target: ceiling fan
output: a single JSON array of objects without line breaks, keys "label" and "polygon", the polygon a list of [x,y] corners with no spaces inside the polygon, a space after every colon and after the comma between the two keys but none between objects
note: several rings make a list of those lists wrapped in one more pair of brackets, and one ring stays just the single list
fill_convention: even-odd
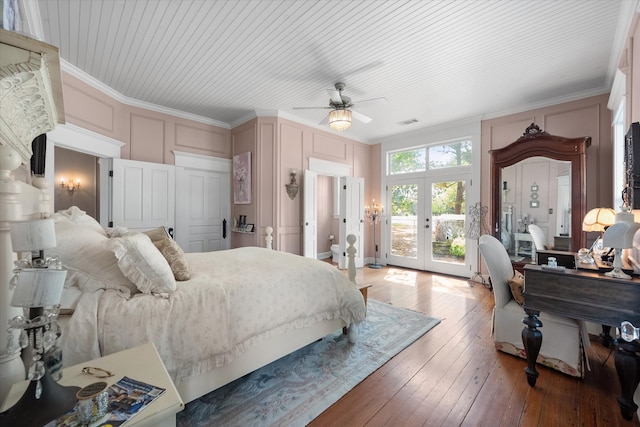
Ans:
[{"label": "ceiling fan", "polygon": [[340,131],[345,130],[351,126],[351,121],[352,117],[364,123],[368,123],[373,119],[357,111],[354,111],[353,108],[358,108],[386,104],[387,100],[383,97],[353,102],[350,98],[342,93],[345,87],[344,83],[339,82],[335,84],[335,89],[326,89],[330,97],[329,106],[321,107],[294,107],[294,109],[327,109],[331,110],[327,116],[319,123],[322,125],[328,123],[332,129]]}]

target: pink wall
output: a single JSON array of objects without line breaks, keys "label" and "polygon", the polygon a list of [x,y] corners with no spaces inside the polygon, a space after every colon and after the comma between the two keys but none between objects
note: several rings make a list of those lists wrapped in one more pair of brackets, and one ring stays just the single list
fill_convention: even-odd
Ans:
[{"label": "pink wall", "polygon": [[[252,174],[260,178],[255,183],[258,197],[251,205],[257,219],[257,234],[248,238],[244,236],[231,243],[234,247],[248,243],[261,245],[265,227],[271,225],[274,229],[274,247],[279,250],[299,254],[303,252],[302,239],[303,205],[302,188],[295,199],[291,200],[285,191],[285,184],[289,182],[290,169],[297,169],[297,182],[303,186],[303,170],[309,168],[309,157],[350,165],[355,175],[365,178],[365,188],[367,188],[371,170],[370,157],[370,146],[315,128],[281,118],[269,117],[254,119],[231,130],[232,150],[234,155],[251,148],[254,159]],[[249,205],[233,205],[233,213],[234,217],[245,211]],[[326,200],[319,200],[319,204],[326,205],[332,203],[332,193],[325,193]]]},{"label": "pink wall", "polygon": [[68,122],[126,143],[122,150],[122,158],[135,160],[169,164],[174,164],[173,150],[226,158],[231,158],[230,130],[125,104],[86,84],[68,73],[63,73],[63,89],[66,118]]},{"label": "pink wall", "polygon": [[[605,94],[575,101],[482,121],[481,154],[482,181],[481,186],[481,203],[490,207],[490,150],[505,147],[519,138],[530,124],[534,123],[550,134],[571,138],[588,136],[592,138],[591,145],[587,150],[587,163],[586,167],[587,179],[587,211],[595,207],[613,205],[613,163],[612,115],[607,106],[609,95]],[[488,224],[492,230],[492,225]]]}]

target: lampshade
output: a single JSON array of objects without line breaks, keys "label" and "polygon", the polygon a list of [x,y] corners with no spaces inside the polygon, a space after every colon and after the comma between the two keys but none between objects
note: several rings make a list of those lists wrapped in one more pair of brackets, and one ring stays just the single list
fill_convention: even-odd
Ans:
[{"label": "lampshade", "polygon": [[18,276],[17,284],[14,290],[11,302],[11,306],[18,307],[47,307],[59,304],[64,286],[66,274],[66,270],[60,270],[45,268],[30,268],[21,270]]},{"label": "lampshade", "polygon": [[329,114],[329,124],[331,128],[338,131],[342,131],[347,129],[351,126],[352,114],[350,110],[344,109],[338,109],[332,110]]},{"label": "lampshade", "polygon": [[37,251],[55,247],[56,243],[54,221],[51,219],[43,219],[39,220],[33,220],[21,222],[14,222],[9,224],[13,251],[16,252]]},{"label": "lampshade", "polygon": [[610,208],[596,208],[589,211],[584,217],[582,226],[582,230],[588,232],[596,231],[600,232],[604,231],[606,227],[610,226],[616,222],[616,214],[614,210]]},{"label": "lampshade", "polygon": [[633,239],[636,232],[640,228],[640,224],[633,222],[621,221],[623,222],[618,222],[608,227],[603,238],[603,245],[610,248],[623,249],[633,247]]}]

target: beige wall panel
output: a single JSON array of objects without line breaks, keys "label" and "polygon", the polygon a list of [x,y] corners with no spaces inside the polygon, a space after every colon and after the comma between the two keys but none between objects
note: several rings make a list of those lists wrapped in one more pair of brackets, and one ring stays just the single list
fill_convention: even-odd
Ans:
[{"label": "beige wall panel", "polygon": [[130,119],[130,152],[132,160],[142,161],[156,163],[165,163],[164,159],[165,121],[136,114],[131,114]]},{"label": "beige wall panel", "polygon": [[[291,126],[284,122],[280,127],[281,136],[279,145],[280,159],[280,165],[279,174],[282,185],[289,180],[289,172],[294,167],[298,172],[299,184],[304,186],[303,167],[303,150],[304,130],[298,126]],[[281,211],[279,227],[291,227],[298,229],[298,239],[301,239],[301,224],[303,216],[302,208],[303,206],[303,189],[301,188],[297,197],[293,200],[290,199],[284,190],[280,192]]]},{"label": "beige wall panel", "polygon": [[189,124],[175,123],[175,148],[180,151],[185,151],[218,157],[227,158],[231,158],[231,148],[229,142],[229,131],[221,128],[194,123]]},{"label": "beige wall panel", "polygon": [[[255,226],[260,227],[260,232],[263,233],[265,227],[270,226],[275,229],[277,225],[275,221],[277,196],[278,192],[275,186],[278,181],[275,171],[276,165],[275,160],[276,134],[277,124],[275,118],[260,118],[258,121],[258,139],[257,150],[259,161],[259,169],[258,171],[260,192],[257,194],[258,200],[258,222]],[[261,240],[260,245],[265,241]]]},{"label": "beige wall panel", "polygon": [[[247,223],[252,223],[255,225],[257,221],[257,194],[260,190],[260,185],[258,185],[256,165],[259,161],[256,148],[257,142],[257,121],[255,119],[243,124],[232,130],[231,134],[232,154],[236,155],[251,151],[251,204],[233,204],[233,193],[231,194],[232,200],[232,212],[233,218],[230,225],[233,225],[233,219],[238,219],[239,215],[246,215]],[[232,240],[231,247],[236,247],[252,245],[257,246],[259,232],[252,235],[245,235],[238,233],[232,233]],[[234,179],[232,170],[232,181]]]},{"label": "beige wall panel", "polygon": [[335,138],[323,133],[314,132],[312,136],[312,151],[311,156],[327,160],[344,163],[350,161],[348,156],[349,152],[348,148],[352,142],[341,138]]},{"label": "beige wall panel", "polygon": [[66,74],[64,76],[64,104],[66,120],[68,122],[99,133],[119,140],[116,129],[117,109],[121,105],[111,98],[91,88]]},{"label": "beige wall panel", "polygon": [[490,132],[490,140],[491,144],[490,149],[498,149],[506,146],[515,141],[518,137],[522,135],[524,131],[531,123],[535,122],[535,116],[528,116],[530,117],[520,118],[513,121],[497,122],[489,126]]}]

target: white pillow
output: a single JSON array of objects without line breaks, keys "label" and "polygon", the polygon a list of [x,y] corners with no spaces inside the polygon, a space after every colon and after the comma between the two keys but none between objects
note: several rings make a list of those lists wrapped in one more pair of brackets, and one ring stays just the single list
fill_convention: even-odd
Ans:
[{"label": "white pillow", "polygon": [[123,274],[134,283],[141,292],[152,294],[167,294],[176,291],[176,282],[172,271],[167,261],[151,241],[149,237],[142,233],[132,233],[121,237],[108,239],[103,242],[103,246],[114,253],[118,261],[118,265]]},{"label": "white pillow", "polygon": [[76,286],[82,290],[91,292],[101,289],[116,289],[125,297],[138,292],[136,286],[122,274],[118,266],[117,260],[111,251],[106,250],[101,244],[109,238],[83,224],[78,224],[63,218],[59,218],[55,223],[56,237],[56,247],[45,250],[45,255],[50,257],[57,256],[68,271],[65,286]]},{"label": "white pillow", "polygon": [[55,223],[64,219],[99,233],[106,236],[106,232],[99,222],[85,212],[76,207],[75,205],[65,210],[60,210],[51,216],[53,217]]}]

